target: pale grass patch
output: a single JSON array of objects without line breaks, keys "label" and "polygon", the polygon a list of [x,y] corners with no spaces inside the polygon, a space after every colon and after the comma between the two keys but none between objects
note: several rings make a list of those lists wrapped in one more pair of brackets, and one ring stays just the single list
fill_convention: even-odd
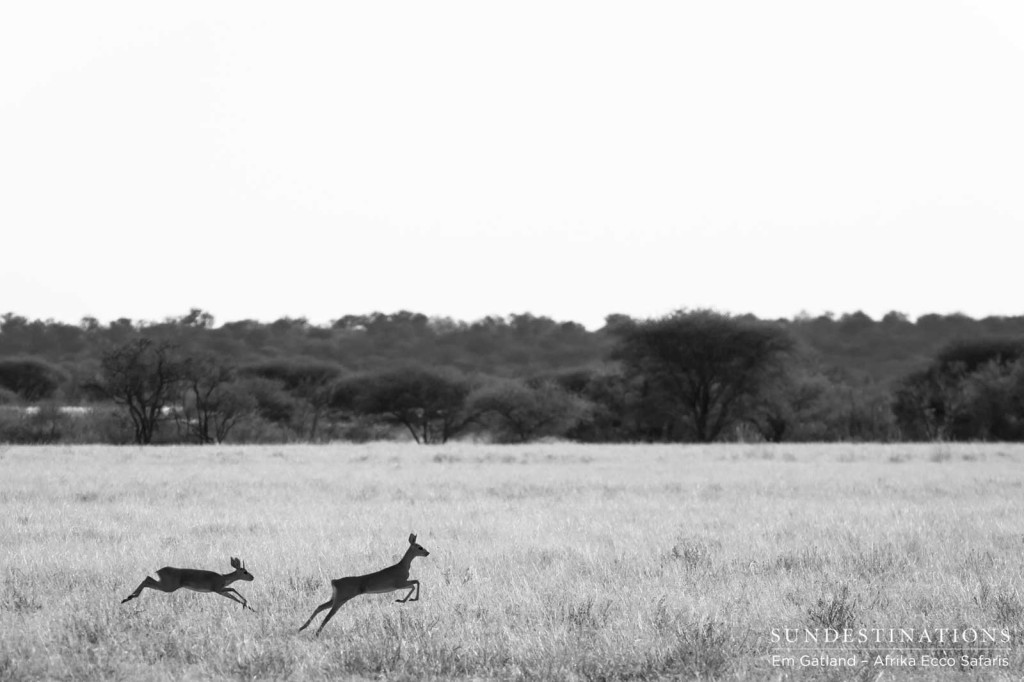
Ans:
[{"label": "pale grass patch", "polygon": [[[1024,634],[1022,551],[1024,547],[1024,447],[1004,445],[852,445],[584,446],[552,444],[522,446],[365,444],[332,446],[7,448],[0,464],[0,679],[675,679],[830,678],[829,671],[768,669],[771,628],[853,623],[867,627],[1006,627],[1015,633],[1010,671],[1019,673],[1024,659],[1015,639]],[[412,576],[422,582],[421,601],[395,605],[393,594],[361,597],[346,604],[318,638],[295,630],[330,593],[329,579],[381,569],[401,556],[411,531],[432,554],[414,561]],[[242,557],[256,581],[236,584],[258,613],[245,612],[226,598],[182,591],[169,595],[148,591],[128,605],[118,603],[146,576],[167,565],[229,571],[228,557]],[[971,680],[1000,673],[978,669]],[[887,669],[888,679],[907,672]]]}]

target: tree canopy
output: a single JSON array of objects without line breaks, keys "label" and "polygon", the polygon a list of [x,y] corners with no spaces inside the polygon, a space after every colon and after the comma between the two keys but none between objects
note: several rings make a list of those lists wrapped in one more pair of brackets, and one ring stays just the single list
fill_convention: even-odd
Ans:
[{"label": "tree canopy", "polygon": [[[578,324],[524,313],[467,322],[406,311],[341,316],[325,326],[289,316],[270,322],[239,320],[217,325],[213,314],[194,307],[187,314],[158,321],[84,319],[75,324],[0,314],[0,440],[20,441],[37,437],[78,442],[217,442],[228,438],[242,442],[409,437],[432,443],[467,434],[500,440],[520,440],[551,436],[591,442],[763,440],[888,440],[900,438],[1024,439],[1017,414],[1024,317],[991,317],[976,321],[962,315],[926,315],[913,320],[893,310],[878,321],[861,312],[770,321],[703,310],[683,311],[647,320],[612,313],[602,328],[590,331]],[[69,419],[61,406],[87,407],[93,417]]]},{"label": "tree canopy", "polygon": [[677,408],[686,428],[698,442],[712,442],[739,419],[742,403],[757,396],[767,383],[770,373],[779,369],[784,355],[793,349],[793,340],[780,326],[751,319],[735,317],[707,310],[681,311],[665,317],[638,323],[623,329],[615,356],[636,373],[656,392]]}]

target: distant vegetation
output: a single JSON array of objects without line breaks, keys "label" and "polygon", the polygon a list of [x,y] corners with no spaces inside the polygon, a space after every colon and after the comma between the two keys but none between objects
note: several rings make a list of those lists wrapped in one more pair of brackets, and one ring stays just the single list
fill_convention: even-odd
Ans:
[{"label": "distant vegetation", "polygon": [[471,437],[496,442],[523,442],[550,437],[589,442],[1024,440],[1024,317],[972,319],[962,315],[925,315],[913,321],[895,311],[876,321],[862,313],[768,321],[705,310],[680,311],[649,321],[611,314],[599,331],[528,314],[466,322],[408,312],[345,316],[324,327],[290,317],[267,323],[245,320],[216,325],[212,314],[196,308],[183,316],[154,323],[120,319],[105,325],[90,317],[76,325],[29,319],[9,313],[0,317],[0,442],[208,443],[357,441],[403,438],[427,444]]}]

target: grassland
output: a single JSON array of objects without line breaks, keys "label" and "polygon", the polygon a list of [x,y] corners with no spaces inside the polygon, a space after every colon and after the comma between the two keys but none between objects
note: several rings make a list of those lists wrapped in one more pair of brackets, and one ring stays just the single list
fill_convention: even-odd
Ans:
[{"label": "grassland", "polygon": [[[0,447],[0,679],[581,679],[678,678],[759,679],[1020,679],[1024,670],[1024,447],[1001,445],[618,447],[370,444],[311,447]],[[1006,666],[933,668],[863,665],[852,668],[771,665],[773,628],[1000,628],[1011,633],[1011,644],[986,645],[980,654],[1006,660]],[[318,638],[295,630],[329,594],[329,579],[376,570],[398,559],[412,530],[432,555],[414,562],[412,575],[423,583],[420,602],[396,605],[392,594],[361,597],[346,604]],[[229,571],[228,557],[241,556],[257,580],[236,585],[258,612],[252,613],[217,595],[145,591],[137,601],[119,603],[145,576],[166,565]],[[911,654],[947,658],[978,654],[976,644],[916,643]],[[853,643],[822,648],[872,657],[900,651]]]}]

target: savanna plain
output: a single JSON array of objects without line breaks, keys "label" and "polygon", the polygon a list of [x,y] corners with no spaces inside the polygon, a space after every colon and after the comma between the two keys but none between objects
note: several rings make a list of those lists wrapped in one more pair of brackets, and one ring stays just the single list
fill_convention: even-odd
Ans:
[{"label": "savanna plain", "polygon": [[[428,447],[385,443],[363,445],[204,447],[0,447],[0,680],[410,679],[1022,679],[1024,665],[1024,446],[998,444],[621,446],[452,444]],[[302,633],[296,630],[330,594],[330,579],[375,571],[399,560],[413,531],[431,555],[412,562],[412,577],[422,582],[419,602],[394,603],[404,592],[361,596],[345,604],[318,638],[313,635],[323,613]],[[143,579],[165,565],[230,572],[229,557],[240,557],[256,580],[234,584],[256,612],[215,594],[144,591],[136,601],[120,603]],[[820,643],[803,652],[777,635],[786,628],[806,632],[902,628],[1006,631],[998,642]],[[876,663],[886,655],[952,662],[928,667]],[[853,667],[801,663],[800,655],[857,658]]]}]

